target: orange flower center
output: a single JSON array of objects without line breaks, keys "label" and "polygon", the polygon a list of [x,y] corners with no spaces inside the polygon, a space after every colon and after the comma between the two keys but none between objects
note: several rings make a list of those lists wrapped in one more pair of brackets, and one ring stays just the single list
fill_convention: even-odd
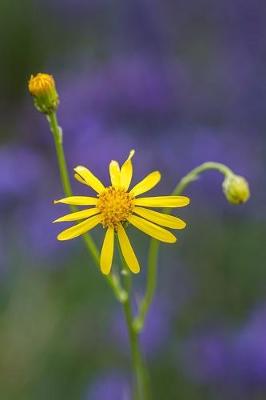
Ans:
[{"label": "orange flower center", "polygon": [[119,224],[125,222],[130,215],[132,214],[134,206],[133,196],[129,193],[122,189],[117,189],[111,186],[106,188],[103,192],[99,194],[99,198],[96,207],[101,211],[102,217],[102,223],[104,227],[112,227],[116,229]]}]

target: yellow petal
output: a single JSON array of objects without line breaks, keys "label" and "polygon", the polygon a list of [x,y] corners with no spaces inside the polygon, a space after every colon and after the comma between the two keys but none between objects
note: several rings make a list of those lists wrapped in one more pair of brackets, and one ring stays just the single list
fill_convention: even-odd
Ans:
[{"label": "yellow petal", "polygon": [[156,239],[161,241],[163,242],[172,243],[176,242],[176,237],[170,232],[144,219],[134,215],[132,215],[128,218],[128,222],[129,222],[140,230]]},{"label": "yellow petal", "polygon": [[[98,193],[102,192],[105,188],[104,186],[98,178],[88,169],[82,166],[78,166],[73,170],[76,172],[75,177],[78,181],[83,183],[89,186],[93,189]],[[77,178],[78,175],[81,179],[81,180]]]},{"label": "yellow petal", "polygon": [[85,233],[95,227],[101,220],[101,215],[96,215],[88,219],[61,232],[57,237],[58,240],[62,241],[72,239],[81,235]]},{"label": "yellow petal", "polygon": [[154,171],[148,175],[131,189],[130,193],[131,193],[135,196],[146,192],[150,190],[157,185],[161,178],[161,175],[159,171]]},{"label": "yellow petal", "polygon": [[111,182],[112,186],[116,188],[120,187],[120,169],[119,165],[117,161],[112,160],[109,165],[109,170]]},{"label": "yellow petal", "polygon": [[127,191],[132,179],[133,171],[132,161],[131,160],[134,155],[135,151],[133,150],[131,150],[128,158],[124,163],[121,168],[121,177],[120,175],[121,182],[120,180],[121,187]]},{"label": "yellow petal", "polygon": [[139,273],[140,269],[139,263],[132,247],[128,237],[122,225],[119,225],[117,230],[119,243],[120,245],[121,251],[126,262],[130,270],[134,273]]},{"label": "yellow petal", "polygon": [[58,222],[63,222],[74,221],[87,218],[96,214],[100,213],[100,209],[99,211],[95,206],[94,208],[82,210],[83,211],[74,212],[63,216],[53,221],[53,223]]},{"label": "yellow petal", "polygon": [[190,203],[190,199],[188,197],[184,196],[160,196],[158,197],[153,197],[139,198],[135,200],[135,205],[145,206],[150,207],[182,207],[186,206]]},{"label": "yellow petal", "polygon": [[98,199],[94,197],[82,196],[72,196],[58,200],[56,200],[55,199],[54,204],[61,203],[72,205],[81,205],[79,206],[86,205],[96,205],[98,200]]},{"label": "yellow petal", "polygon": [[100,259],[100,264],[101,272],[106,275],[108,275],[111,269],[113,257],[114,247],[114,228],[109,227],[106,232],[104,240],[102,247]]},{"label": "yellow petal", "polygon": [[135,207],[134,209],[134,213],[135,213],[146,219],[151,221],[159,225],[174,229],[184,229],[186,225],[186,224],[183,220],[171,215],[164,214],[159,212],[147,209],[140,207]]},{"label": "yellow petal", "polygon": [[86,185],[87,184],[83,178],[81,178],[81,176],[77,174],[74,174],[74,178],[81,183]]}]

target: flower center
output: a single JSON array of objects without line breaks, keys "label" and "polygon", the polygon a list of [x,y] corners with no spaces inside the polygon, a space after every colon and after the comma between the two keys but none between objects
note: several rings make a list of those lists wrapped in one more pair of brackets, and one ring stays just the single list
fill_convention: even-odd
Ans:
[{"label": "flower center", "polygon": [[97,204],[97,208],[101,211],[102,217],[102,223],[104,227],[112,227],[116,229],[119,223],[125,222],[130,215],[132,214],[134,206],[133,197],[131,194],[122,189],[117,189],[111,186],[106,188],[103,192],[99,194],[99,198]]}]

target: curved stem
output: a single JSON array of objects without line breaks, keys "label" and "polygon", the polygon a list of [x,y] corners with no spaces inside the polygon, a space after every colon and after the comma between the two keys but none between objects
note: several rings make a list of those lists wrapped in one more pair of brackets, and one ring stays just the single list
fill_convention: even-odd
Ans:
[{"label": "curved stem", "polygon": [[[60,176],[64,192],[67,197],[72,195],[72,190],[68,172],[68,170],[64,152],[63,143],[63,135],[62,130],[58,123],[56,114],[57,113],[53,112],[49,114],[48,113],[47,118],[54,141],[58,163],[60,174]],[[121,286],[121,284],[118,276],[114,275],[108,275],[106,279],[108,283],[111,287],[115,295],[119,302],[123,303],[126,299],[127,295]],[[92,257],[97,266],[99,265],[99,252],[97,247],[94,241],[90,235],[87,233],[82,236],[87,249]],[[78,209],[74,206],[70,206],[71,212]]]},{"label": "curved stem", "polygon": [[[178,195],[182,193],[183,191],[189,184],[198,179],[199,175],[203,172],[207,171],[208,170],[216,170],[225,176],[232,174],[233,174],[232,170],[224,164],[216,162],[206,162],[190,171],[187,175],[182,178],[175,188],[172,194],[174,195]],[[170,209],[166,211],[170,212],[172,210]]]},{"label": "curved stem", "polygon": [[[152,303],[157,284],[157,278],[158,260],[160,241],[153,239],[151,239],[150,243],[147,266],[147,282],[144,296],[139,306],[139,312],[134,321],[134,327],[139,333],[143,328],[145,321],[146,316]],[[216,170],[226,176],[233,174],[232,170],[225,165],[221,163],[213,162],[206,162],[192,170],[185,176],[181,179],[173,191],[171,195],[178,195],[182,194],[184,190],[189,184],[198,179],[199,175],[203,172],[210,170]],[[162,211],[167,214],[171,212],[171,208],[167,208]]]}]

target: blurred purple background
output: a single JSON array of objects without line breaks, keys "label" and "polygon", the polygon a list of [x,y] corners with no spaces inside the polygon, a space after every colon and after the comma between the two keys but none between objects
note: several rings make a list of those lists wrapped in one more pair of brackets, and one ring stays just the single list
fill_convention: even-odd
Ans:
[{"label": "blurred purple background", "polygon": [[[192,199],[192,206],[179,214],[189,222],[186,231],[180,232],[178,246],[163,246],[160,258],[158,295],[152,308],[141,341],[150,368],[154,399],[234,399],[260,400],[266,397],[266,310],[265,226],[266,198],[265,184],[266,126],[266,4],[260,0],[226,0],[221,2],[208,0],[121,1],[103,0],[26,0],[22,2],[2,0],[0,6],[1,59],[0,72],[0,322],[0,397],[7,400],[66,399],[131,400],[130,369],[127,342],[119,308],[102,278],[86,254],[80,240],[64,244],[56,242],[56,234],[61,228],[50,223],[63,212],[51,203],[62,194],[52,140],[44,117],[35,110],[27,90],[27,81],[32,73],[45,72],[54,74],[61,99],[58,116],[63,129],[66,154],[70,169],[79,164],[86,165],[107,184],[107,166],[111,159],[124,160],[131,148],[136,149],[134,183],[154,168],[162,171],[163,179],[155,193],[170,193],[183,175],[204,161],[221,161],[249,180],[252,196],[247,204],[235,207],[227,203],[221,190],[222,177],[209,171],[185,191]],[[134,281],[138,292],[142,294],[148,241],[132,229],[130,234],[143,265],[142,272]],[[73,182],[76,193],[84,193],[84,188]],[[96,240],[102,241],[101,234],[96,232]]]}]

